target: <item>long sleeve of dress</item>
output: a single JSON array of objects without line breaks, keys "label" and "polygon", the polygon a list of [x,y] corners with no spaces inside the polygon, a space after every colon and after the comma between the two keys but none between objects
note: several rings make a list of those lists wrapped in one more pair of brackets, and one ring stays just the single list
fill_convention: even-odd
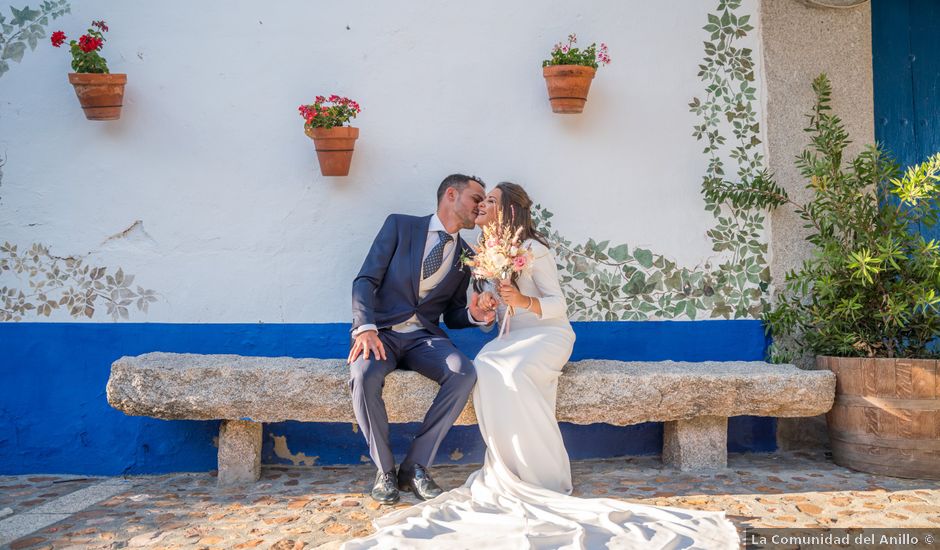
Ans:
[{"label": "long sleeve of dress", "polygon": [[533,267],[531,272],[533,281],[540,295],[534,297],[539,299],[542,313],[539,319],[565,318],[567,314],[567,304],[561,288],[555,259],[550,249],[537,242],[533,242],[532,251],[534,255]]}]

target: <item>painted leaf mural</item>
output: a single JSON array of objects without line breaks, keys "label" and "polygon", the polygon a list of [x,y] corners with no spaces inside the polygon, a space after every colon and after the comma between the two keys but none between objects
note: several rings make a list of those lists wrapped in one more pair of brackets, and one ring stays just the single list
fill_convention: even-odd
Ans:
[{"label": "painted leaf mural", "polygon": [[71,12],[68,0],[44,0],[37,9],[26,6],[21,9],[10,6],[10,20],[0,12],[0,44],[4,45],[0,53],[0,77],[10,69],[9,60],[20,64],[28,46],[30,50],[35,50],[40,40],[46,38],[46,27],[50,21]]},{"label": "painted leaf mural", "polygon": [[[741,0],[721,0],[703,28],[708,34],[698,75],[705,86],[703,95],[692,99],[688,106],[700,122],[693,127],[692,136],[705,144],[703,151],[708,160],[702,186],[706,211],[713,214],[715,225],[706,232],[720,260],[704,260],[697,266],[685,267],[649,249],[592,238],[585,243],[572,243],[552,226],[553,213],[536,204],[535,215],[539,227],[553,244],[571,319],[600,321],[687,318],[757,318],[769,307],[768,296],[770,273],[767,256],[769,246],[764,238],[764,204],[732,204],[729,196],[736,187],[771,181],[764,165],[758,117],[753,51],[738,44],[753,30],[749,15],[739,13]],[[733,170],[734,178],[729,180],[726,173]]]},{"label": "painted leaf mural", "polygon": [[119,268],[111,274],[108,267],[90,266],[81,258],[71,257],[63,258],[52,256],[46,246],[36,243],[28,250],[20,252],[16,245],[6,242],[0,248],[0,274],[8,273],[26,277],[30,288],[26,291],[14,286],[0,286],[0,321],[20,321],[28,315],[49,317],[54,310],[63,309],[74,318],[92,318],[96,312],[102,309],[114,320],[129,319],[129,310],[133,308],[146,313],[150,303],[157,301],[156,292],[134,284],[134,275],[128,274]]}]

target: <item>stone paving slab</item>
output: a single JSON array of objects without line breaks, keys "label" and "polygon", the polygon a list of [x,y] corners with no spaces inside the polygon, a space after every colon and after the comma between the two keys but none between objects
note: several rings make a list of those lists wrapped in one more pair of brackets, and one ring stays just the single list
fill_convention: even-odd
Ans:
[{"label": "stone paving slab", "polygon": [[65,519],[71,515],[81,511],[107,498],[133,488],[135,482],[117,478],[103,480],[96,484],[81,488],[35,507],[23,510],[11,516],[0,520],[0,545],[20,539],[24,536]]},{"label": "stone paving slab", "polygon": [[107,479],[97,484],[83,488],[31,509],[25,513],[42,514],[76,513],[106,498],[123,492],[135,485],[133,481],[124,480],[119,478]]},{"label": "stone paving slab", "polygon": [[[372,532],[371,519],[389,510],[372,502],[365,493],[375,473],[370,465],[307,467],[265,466],[259,483],[239,488],[218,488],[212,473],[176,474],[128,478],[133,487],[11,543],[13,549],[211,548],[266,549],[336,548],[343,540]],[[576,495],[584,497],[611,497],[633,502],[707,510],[725,510],[737,527],[940,527],[940,482],[869,475],[836,466],[821,453],[791,452],[767,454],[730,454],[728,469],[705,473],[685,473],[663,466],[658,456],[572,461]],[[440,465],[432,470],[441,485],[448,489],[461,484],[477,465]],[[417,501],[408,494],[398,506],[408,506]],[[10,478],[0,478],[0,484],[13,483]]]},{"label": "stone paving slab", "polygon": [[107,478],[95,476],[43,475],[20,475],[18,476],[6,476],[0,477],[0,509],[11,508],[14,513],[41,505],[49,501],[83,488],[99,483]]}]

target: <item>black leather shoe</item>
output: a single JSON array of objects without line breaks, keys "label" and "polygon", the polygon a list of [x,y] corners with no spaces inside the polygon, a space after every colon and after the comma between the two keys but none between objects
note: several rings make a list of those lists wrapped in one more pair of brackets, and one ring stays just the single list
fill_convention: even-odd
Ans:
[{"label": "black leather shoe", "polygon": [[420,500],[428,500],[438,496],[444,492],[431,477],[428,471],[421,465],[416,464],[408,468],[403,466],[399,469],[398,484],[398,488],[403,491],[412,491]]},{"label": "black leather shoe", "polygon": [[394,469],[387,472],[377,472],[375,481],[371,492],[371,496],[374,500],[383,504],[393,504],[399,501],[400,495],[397,476]]}]

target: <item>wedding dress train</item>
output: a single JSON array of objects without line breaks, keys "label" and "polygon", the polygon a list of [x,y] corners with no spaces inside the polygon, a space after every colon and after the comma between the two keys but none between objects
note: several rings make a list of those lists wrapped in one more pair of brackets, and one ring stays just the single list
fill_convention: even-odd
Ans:
[{"label": "wedding dress train", "polygon": [[581,498],[570,496],[572,488],[569,460],[555,416],[557,381],[572,351],[575,337],[566,316],[566,307],[551,252],[538,242],[530,241],[536,257],[531,271],[520,277],[517,283],[522,294],[540,298],[542,317],[525,310],[517,310],[508,333],[487,343],[475,359],[478,380],[472,396],[480,430],[487,447],[483,467],[471,474],[464,485],[423,503],[394,511],[373,521],[377,531],[365,538],[348,541],[342,548],[349,550],[366,548],[409,549],[614,549],[671,549],[690,548],[714,550],[740,548],[736,529],[723,513],[630,503],[610,498]]}]

